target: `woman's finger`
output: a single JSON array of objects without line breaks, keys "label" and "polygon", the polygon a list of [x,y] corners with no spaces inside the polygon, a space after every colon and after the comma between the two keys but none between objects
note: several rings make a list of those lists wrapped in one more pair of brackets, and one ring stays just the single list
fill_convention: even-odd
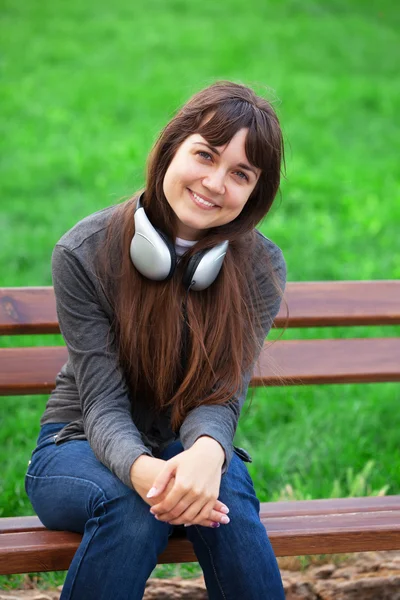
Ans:
[{"label": "woman's finger", "polygon": [[214,507],[213,507],[215,511],[217,511],[227,514],[229,513],[229,509],[225,504],[218,500],[215,503]]},{"label": "woman's finger", "polygon": [[[198,524],[194,524],[196,525],[213,528],[217,528],[221,526],[221,524],[215,521],[206,520]],[[193,524],[186,524],[183,526],[188,527],[193,526]]]},{"label": "woman's finger", "polygon": [[[175,506],[169,510],[164,512],[160,512],[164,503],[160,503],[160,505],[154,506],[149,511],[159,520],[175,524],[178,524],[178,519],[180,524],[186,523],[182,518],[191,507],[193,514],[197,515],[200,511],[203,505],[199,500],[193,499],[193,492],[189,491],[186,495],[181,498]],[[195,504],[199,506],[198,510],[193,509]]]},{"label": "woman's finger", "polygon": [[226,516],[220,514],[220,516],[212,520],[208,519],[204,519],[199,523],[185,523],[184,525],[185,527],[196,526],[196,525],[214,528],[217,528],[224,525],[227,525],[227,523],[222,523],[221,520],[221,516]]},{"label": "woman's finger", "polygon": [[[229,508],[221,502],[217,501],[213,506],[211,502],[203,508],[203,510],[198,513],[197,516],[191,512],[191,508],[186,511],[186,514],[181,515],[179,518],[180,524],[183,523],[202,524],[203,521],[209,521],[222,523],[226,524],[229,523],[229,516],[227,520],[222,517],[226,517],[229,512]],[[178,524],[173,522],[169,521],[173,524]]]},{"label": "woman's finger", "polygon": [[186,511],[182,512],[179,517],[172,520],[170,519],[167,521],[172,524],[180,524],[200,522],[201,521],[208,518],[212,507],[215,501],[213,500],[204,503],[204,499],[200,499],[189,506]]},{"label": "woman's finger", "polygon": [[176,525],[186,524],[184,525],[198,525],[211,526],[212,522],[223,524],[228,524],[230,521],[229,517],[223,513],[214,509],[210,509],[210,504],[196,514],[196,506],[191,507],[183,514],[179,518],[167,521],[171,524]]},{"label": "woman's finger", "polygon": [[227,524],[230,522],[230,518],[226,514],[222,513],[219,511],[212,510],[210,516],[209,514],[208,520],[222,524]]},{"label": "woman's finger", "polygon": [[[161,520],[167,522],[171,524],[177,525],[189,523],[193,523],[196,517],[195,510],[190,515],[188,514],[191,507],[190,506],[186,508],[186,516],[183,509],[178,516],[167,515],[169,513],[157,514],[157,520]],[[220,519],[229,513],[229,508],[225,504],[218,500],[214,504],[214,506],[210,513],[206,515],[207,520],[210,520],[218,522],[224,522]],[[199,521],[195,524],[201,524]],[[151,509],[152,514],[156,514],[152,511]],[[199,510],[197,517],[199,516]]]}]

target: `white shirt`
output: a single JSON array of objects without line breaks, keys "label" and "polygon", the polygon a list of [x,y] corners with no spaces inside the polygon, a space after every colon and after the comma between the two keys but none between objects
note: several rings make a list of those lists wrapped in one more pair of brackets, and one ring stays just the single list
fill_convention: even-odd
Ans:
[{"label": "white shirt", "polygon": [[178,257],[181,257],[188,249],[189,248],[196,244],[196,240],[192,241],[187,240],[177,237],[176,236],[175,247],[176,253]]}]

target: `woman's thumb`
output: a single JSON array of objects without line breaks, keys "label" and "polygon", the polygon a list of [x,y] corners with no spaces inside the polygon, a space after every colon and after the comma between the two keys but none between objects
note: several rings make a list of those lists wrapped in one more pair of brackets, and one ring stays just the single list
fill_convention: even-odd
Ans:
[{"label": "woman's thumb", "polygon": [[163,492],[166,487],[174,473],[176,466],[172,464],[169,464],[159,473],[154,481],[152,486],[146,496],[148,498],[152,498]]}]

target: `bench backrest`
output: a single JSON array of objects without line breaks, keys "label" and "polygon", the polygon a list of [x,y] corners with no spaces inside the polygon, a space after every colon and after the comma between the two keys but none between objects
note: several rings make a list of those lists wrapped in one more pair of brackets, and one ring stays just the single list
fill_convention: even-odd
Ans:
[{"label": "bench backrest", "polygon": [[[251,386],[388,381],[400,381],[400,337],[344,339],[295,339],[266,342],[251,382]],[[285,326],[292,328],[373,325],[400,325],[400,280],[384,281],[359,281],[288,283],[285,294],[289,315],[283,302],[274,324],[278,328]],[[0,395],[15,395],[48,393],[54,387],[56,374],[67,358],[66,346],[51,347],[0,348]],[[47,334],[59,332],[53,287],[33,287],[29,288],[0,288],[0,335]]]}]

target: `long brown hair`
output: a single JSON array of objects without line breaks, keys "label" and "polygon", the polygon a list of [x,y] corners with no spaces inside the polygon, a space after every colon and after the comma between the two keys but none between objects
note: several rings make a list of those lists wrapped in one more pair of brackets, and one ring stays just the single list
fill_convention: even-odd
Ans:
[{"label": "long brown hair", "polygon": [[[260,308],[263,304],[259,287],[254,275],[255,261],[263,261],[272,281],[274,276],[262,244],[257,243],[256,225],[268,212],[278,191],[284,155],[282,134],[277,116],[269,103],[246,86],[221,80],[194,95],[177,113],[161,132],[149,155],[147,166],[147,177],[143,206],[153,226],[162,231],[174,242],[177,234],[177,221],[163,191],[164,176],[180,144],[190,135],[198,132],[213,146],[226,145],[241,128],[248,128],[245,145],[246,156],[250,163],[262,170],[259,180],[240,214],[230,223],[208,230],[207,234],[184,254],[170,281],[158,282],[145,279],[131,263],[129,248],[134,232],[134,210],[139,191],[131,198],[116,207],[110,221],[105,245],[99,258],[98,272],[108,290],[114,313],[112,326],[115,331],[120,362],[133,400],[137,394],[144,394],[148,405],[158,412],[171,411],[171,428],[177,433],[188,411],[202,404],[225,404],[241,390],[243,373],[250,369],[260,351]],[[189,345],[187,351],[187,369],[183,372],[181,351],[184,319],[183,304],[186,294],[181,280],[189,259],[197,251],[212,247],[223,240],[229,240],[229,245],[220,274],[210,287],[200,292],[189,292],[187,300],[187,316],[189,327]],[[278,281],[274,279],[277,297],[282,296]]]}]

